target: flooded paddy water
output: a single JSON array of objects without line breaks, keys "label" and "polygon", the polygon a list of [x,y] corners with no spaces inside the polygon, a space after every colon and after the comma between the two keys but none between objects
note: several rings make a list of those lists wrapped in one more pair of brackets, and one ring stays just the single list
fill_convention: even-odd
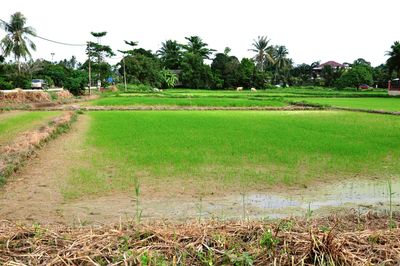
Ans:
[{"label": "flooded paddy water", "polygon": [[[237,217],[241,215],[250,218],[276,218],[292,216],[301,216],[311,212],[316,215],[325,215],[331,213],[352,209],[362,212],[370,210],[383,211],[388,210],[390,201],[388,180],[349,180],[336,183],[306,188],[292,191],[276,193],[272,191],[268,193],[252,192],[222,198],[214,203],[209,203],[204,209],[211,215],[215,215],[217,211],[225,211],[225,216],[229,217],[231,215]],[[392,206],[394,210],[400,209],[400,178],[391,179],[392,199]],[[225,208],[230,202],[231,206],[228,210]],[[239,206],[243,209],[239,210],[233,206]],[[234,215],[235,211],[237,215]]]},{"label": "flooded paddy water", "polygon": [[[311,215],[316,216],[322,216],[336,213],[340,214],[352,210],[362,213],[370,211],[389,212],[389,189],[387,180],[348,180],[322,185],[317,185],[299,189],[292,189],[285,192],[278,192],[270,191],[260,192],[232,193],[228,191],[226,196],[213,196],[200,198],[185,196],[155,198],[150,195],[143,195],[140,200],[141,218],[148,221],[157,220],[183,221],[196,219],[269,219]],[[103,222],[122,219],[133,219],[136,209],[136,202],[131,196],[117,195],[64,204],[61,208],[64,218],[70,221],[79,219],[89,222]],[[391,180],[392,190],[392,207],[394,211],[400,211],[400,178]]]}]

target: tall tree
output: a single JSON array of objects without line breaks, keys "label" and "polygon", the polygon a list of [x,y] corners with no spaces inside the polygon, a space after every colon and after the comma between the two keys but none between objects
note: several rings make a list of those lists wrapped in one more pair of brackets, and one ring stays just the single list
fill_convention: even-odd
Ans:
[{"label": "tall tree", "polygon": [[5,57],[10,56],[12,53],[18,65],[18,71],[20,74],[21,68],[21,64],[20,60],[22,56],[25,60],[29,57],[31,58],[31,53],[29,49],[36,50],[36,46],[29,37],[32,36],[36,36],[35,30],[31,27],[25,25],[26,23],[26,17],[20,12],[16,12],[15,14],[11,15],[10,22],[6,22],[0,19],[0,26],[6,31],[6,36],[0,41],[2,48]]},{"label": "tall tree", "polygon": [[182,54],[181,45],[179,45],[177,41],[173,40],[166,40],[168,41],[162,43],[162,47],[157,51],[157,55],[160,56],[160,59],[163,66],[164,67],[168,69],[179,69],[182,61]]},{"label": "tall tree", "polygon": [[229,51],[225,48],[224,53],[217,53],[211,65],[211,68],[217,77],[221,80],[222,84],[221,84],[223,88],[233,88],[240,85],[240,61],[234,56],[229,56]]},{"label": "tall tree", "polygon": [[111,74],[112,70],[110,64],[109,64],[103,60],[107,57],[109,58],[116,55],[113,51],[110,46],[100,44],[100,38],[105,36],[107,32],[91,32],[92,36],[97,38],[97,42],[87,42],[86,53],[88,55],[88,59],[86,63],[81,67],[90,69],[96,74],[97,80],[103,80]]},{"label": "tall tree", "polygon": [[397,77],[400,77],[400,43],[399,41],[395,41],[393,45],[391,47],[391,51],[387,51],[386,54],[387,56],[391,56],[387,59],[386,63],[389,69],[390,73],[391,73],[394,71],[396,71]]},{"label": "tall tree", "polygon": [[256,53],[255,57],[254,55],[254,60],[256,61],[258,69],[261,71],[265,70],[264,69],[264,65],[267,63],[274,63],[274,60],[272,56],[273,48],[271,45],[269,45],[270,40],[265,36],[258,36],[257,40],[253,40],[253,45],[252,43],[253,48],[248,50]]},{"label": "tall tree", "polygon": [[288,77],[289,71],[292,67],[292,63],[293,63],[291,59],[287,57],[288,55],[288,51],[286,47],[281,45],[277,46],[275,46],[272,51],[272,55],[274,62],[274,74],[275,82],[278,83],[278,81],[286,81]]},{"label": "tall tree", "polygon": [[128,41],[124,40],[125,44],[126,44],[131,47],[130,48],[129,50],[117,50],[120,52],[124,54],[125,55],[134,55],[136,49],[132,49],[138,45],[138,42],[132,41]]},{"label": "tall tree", "polygon": [[208,48],[208,44],[203,42],[203,40],[198,36],[191,36],[189,37],[185,37],[185,39],[189,42],[185,45],[182,45],[183,49],[188,53],[193,53],[191,54],[197,55],[203,58],[204,59],[210,59],[210,55],[216,50]]},{"label": "tall tree", "polygon": [[105,36],[106,36],[107,32],[105,31],[101,32],[91,32],[91,34],[92,36],[97,38],[97,41],[100,45],[101,41],[101,38]]}]

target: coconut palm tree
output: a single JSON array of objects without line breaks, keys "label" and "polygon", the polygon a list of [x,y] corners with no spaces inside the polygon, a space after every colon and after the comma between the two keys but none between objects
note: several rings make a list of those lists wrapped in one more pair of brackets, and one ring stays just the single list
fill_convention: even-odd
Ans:
[{"label": "coconut palm tree", "polygon": [[210,59],[210,55],[216,50],[208,48],[207,49],[208,44],[203,42],[203,40],[198,36],[192,36],[188,37],[184,37],[189,42],[185,45],[182,45],[182,47],[186,52],[198,55],[202,57],[204,59]]},{"label": "coconut palm tree", "polygon": [[35,30],[31,27],[25,25],[26,23],[26,18],[21,12],[17,12],[11,16],[10,22],[0,21],[0,27],[4,29],[7,35],[0,41],[4,55],[5,57],[10,56],[12,53],[18,65],[18,71],[20,74],[21,68],[21,64],[20,60],[22,56],[25,60],[29,57],[31,58],[31,53],[29,49],[36,50],[36,46],[29,38],[29,36],[36,36]]},{"label": "coconut palm tree", "polygon": [[258,36],[257,40],[253,40],[253,44],[252,45],[254,48],[248,50],[256,53],[255,57],[254,55],[254,60],[256,61],[258,69],[261,71],[265,70],[264,69],[264,65],[269,63],[274,64],[274,60],[272,56],[273,47],[269,44],[270,40],[265,36]]},{"label": "coconut palm tree", "polygon": [[391,57],[388,58],[386,63],[389,69],[390,73],[391,73],[394,71],[396,71],[397,77],[400,77],[400,43],[399,41],[395,41],[393,45],[391,47],[392,50],[386,52],[386,55]]},{"label": "coconut palm tree", "polygon": [[177,41],[173,40],[166,40],[168,41],[162,43],[162,47],[157,51],[157,55],[160,56],[161,61],[164,67],[168,69],[179,69],[182,59],[182,54],[181,45],[179,45]]},{"label": "coconut palm tree", "polygon": [[272,57],[273,55],[274,63],[275,67],[279,70],[279,69],[283,69],[288,65],[289,61],[287,57],[288,53],[288,51],[286,47],[281,45],[279,46],[274,47]]},{"label": "coconut palm tree", "polygon": [[286,47],[281,45],[277,46],[274,46],[272,50],[272,57],[274,61],[274,66],[273,64],[274,70],[274,78],[276,83],[280,78],[280,80],[287,79],[287,75],[292,66],[293,62],[290,58],[287,57],[288,53],[288,51]]}]

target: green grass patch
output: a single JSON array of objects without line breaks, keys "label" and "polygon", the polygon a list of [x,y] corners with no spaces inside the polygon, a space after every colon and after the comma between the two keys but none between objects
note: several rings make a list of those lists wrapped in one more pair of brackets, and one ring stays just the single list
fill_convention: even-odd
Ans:
[{"label": "green grass patch", "polygon": [[396,111],[400,111],[400,98],[288,98],[287,101],[292,102],[302,102],[330,106],[339,107],[343,107],[359,109],[373,110]]},{"label": "green grass patch", "polygon": [[60,112],[44,112],[36,111],[34,112],[26,112],[8,113],[0,114],[0,144],[11,140],[15,135],[24,131],[30,130],[41,125],[43,125],[52,118],[60,114]]},{"label": "green grass patch", "polygon": [[145,186],[159,185],[166,191],[174,191],[176,182],[192,183],[192,188],[202,190],[212,189],[213,185],[259,187],[280,184],[288,185],[303,184],[315,180],[326,180],[351,177],[355,175],[381,177],[399,174],[400,138],[400,121],[398,117],[346,112],[273,112],[207,111],[203,112],[175,111],[125,112],[112,111],[89,113],[92,121],[85,144],[88,151],[86,156],[79,161],[86,163],[74,169],[63,192],[66,199],[74,199],[87,195],[120,191],[133,191],[136,177]]}]

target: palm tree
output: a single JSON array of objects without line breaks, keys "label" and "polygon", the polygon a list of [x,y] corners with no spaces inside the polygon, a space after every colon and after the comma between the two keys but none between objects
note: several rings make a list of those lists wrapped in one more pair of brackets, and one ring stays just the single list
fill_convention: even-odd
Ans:
[{"label": "palm tree", "polygon": [[166,40],[168,41],[162,43],[162,47],[157,51],[157,55],[160,56],[161,61],[164,67],[168,69],[179,69],[180,65],[181,65],[182,57],[181,45],[179,45],[177,41],[173,40]]},{"label": "palm tree", "polygon": [[274,64],[274,60],[272,56],[273,47],[269,44],[270,40],[268,40],[267,36],[258,36],[257,40],[253,40],[253,44],[252,45],[254,48],[248,50],[256,53],[255,57],[254,55],[254,60],[256,61],[258,69],[261,71],[265,70],[264,69],[264,64],[269,63],[270,63]]},{"label": "palm tree", "polygon": [[273,50],[273,57],[275,65],[275,66],[278,70],[286,68],[289,62],[288,57],[287,59],[288,52],[287,48],[284,46],[275,46]]},{"label": "palm tree", "polygon": [[395,70],[397,73],[397,77],[400,77],[400,43],[399,41],[395,41],[393,45],[391,47],[392,50],[391,51],[387,51],[386,54],[387,56],[391,56],[387,59],[386,63],[389,69],[390,74],[391,73]]},{"label": "palm tree", "polygon": [[210,55],[216,50],[208,48],[207,49],[208,44],[203,42],[201,38],[198,36],[189,36],[191,37],[186,37],[184,38],[188,41],[187,45],[182,45],[182,47],[186,52],[198,55],[202,57],[204,59],[210,59]]},{"label": "palm tree", "polygon": [[288,53],[288,51],[286,47],[281,45],[277,46],[274,46],[272,50],[272,56],[274,63],[274,77],[276,84],[278,81],[278,79],[283,80],[283,79],[287,79],[287,75],[289,71],[292,66],[293,62],[290,58],[287,57]]},{"label": "palm tree", "polygon": [[26,60],[29,56],[31,59],[31,54],[29,48],[36,51],[36,46],[27,36],[36,36],[35,30],[31,27],[25,26],[26,22],[25,16],[21,12],[17,12],[12,15],[9,23],[8,23],[0,19],[0,27],[6,31],[6,36],[0,41],[4,55],[5,57],[10,56],[12,53],[18,65],[18,72],[20,73],[21,69],[21,65],[20,61],[21,57]]}]

